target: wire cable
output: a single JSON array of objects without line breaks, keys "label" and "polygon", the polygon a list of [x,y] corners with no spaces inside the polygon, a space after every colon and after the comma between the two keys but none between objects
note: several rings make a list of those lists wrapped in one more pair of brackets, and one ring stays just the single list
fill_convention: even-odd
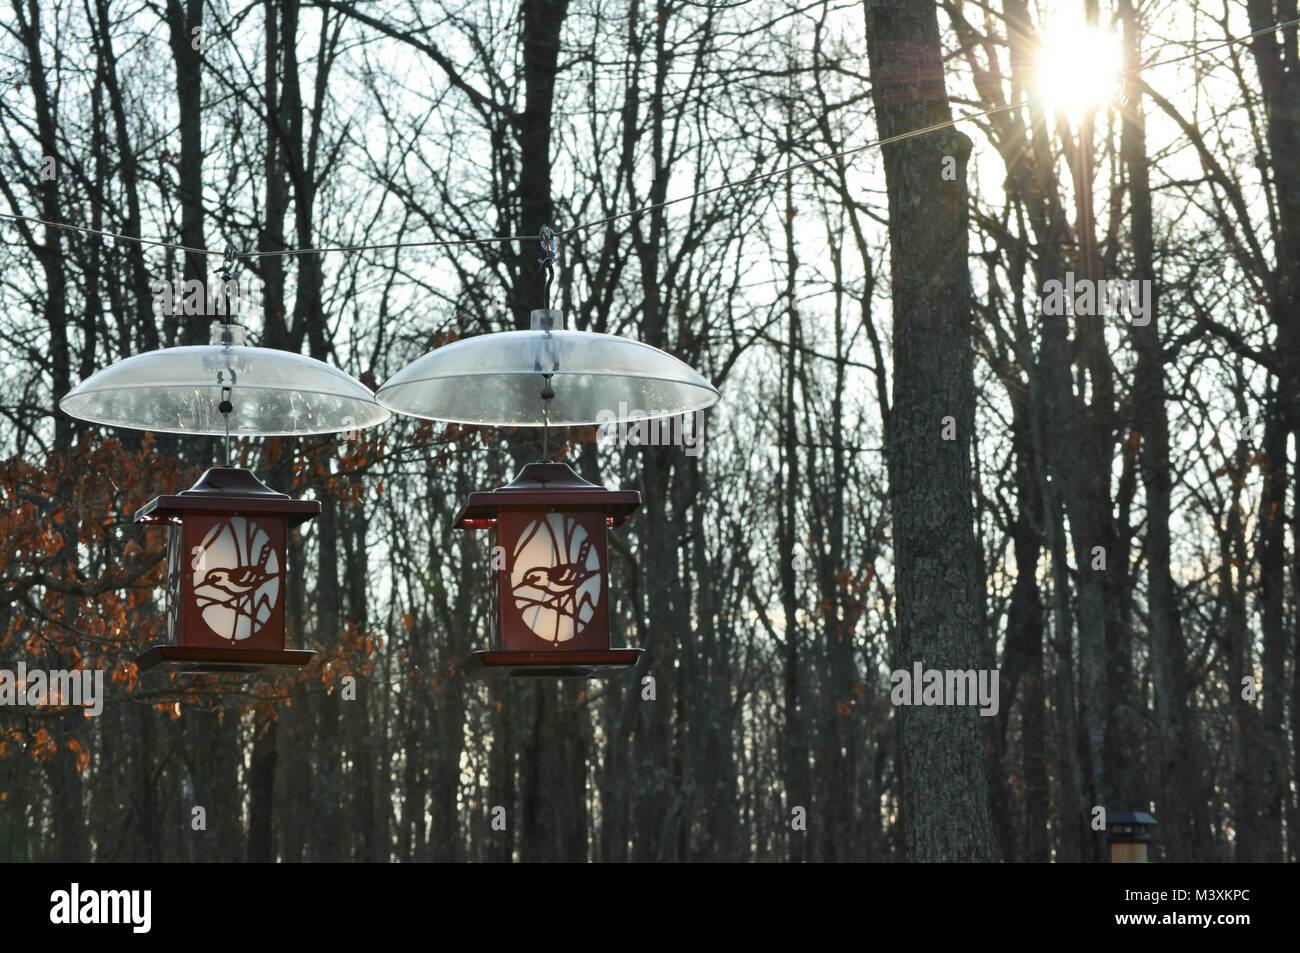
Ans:
[{"label": "wire cable", "polygon": [[[1023,100],[998,106],[867,143],[841,152],[816,157],[774,170],[623,212],[554,232],[554,237],[564,237],[647,212],[654,211],[719,192],[744,187],[821,163],[835,160],[955,126],[958,122],[967,122],[1028,105],[1034,100],[1030,97]],[[240,252],[235,259],[385,250],[402,248],[451,247],[538,240],[536,235],[514,235],[450,240],[436,240],[311,248]],[[220,251],[177,244],[32,217],[0,212],[0,218],[25,222],[196,254],[229,256],[229,248]],[[1175,57],[1141,67],[1144,71],[1178,62],[1300,24],[1300,15],[1293,18]]]}]

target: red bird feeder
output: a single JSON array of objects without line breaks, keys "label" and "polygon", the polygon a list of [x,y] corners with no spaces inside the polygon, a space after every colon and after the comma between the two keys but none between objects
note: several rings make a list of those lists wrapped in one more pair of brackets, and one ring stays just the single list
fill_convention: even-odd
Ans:
[{"label": "red bird feeder", "polygon": [[320,502],[295,500],[264,485],[247,469],[214,466],[192,488],[175,495],[162,495],[141,508],[135,522],[168,526],[167,644],[151,647],[136,659],[140,671],[153,668],[200,673],[244,673],[302,666],[314,656],[314,651],[284,649],[287,530],[319,514]]},{"label": "red bird feeder", "polygon": [[496,649],[472,653],[464,664],[468,675],[516,677],[602,677],[628,670],[645,654],[639,649],[611,649],[606,529],[623,523],[641,504],[637,491],[612,491],[587,482],[563,463],[533,463],[526,465],[513,482],[497,490],[473,493],[454,517],[455,529],[493,529],[496,552],[504,554],[504,566],[495,560],[498,593],[495,607]]}]

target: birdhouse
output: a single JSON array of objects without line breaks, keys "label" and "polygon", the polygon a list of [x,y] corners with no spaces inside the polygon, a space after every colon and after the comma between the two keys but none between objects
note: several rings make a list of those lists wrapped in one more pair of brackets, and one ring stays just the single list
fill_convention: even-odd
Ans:
[{"label": "birdhouse", "polygon": [[464,664],[468,675],[518,677],[602,677],[630,669],[644,653],[640,649],[611,648],[609,608],[610,600],[606,531],[624,522],[641,503],[637,491],[612,491],[587,482],[563,463],[531,463],[509,484],[494,491],[474,492],[454,517],[454,528],[493,530],[494,612],[495,644],[493,650],[473,653]]},{"label": "birdhouse", "polygon": [[302,666],[312,658],[314,651],[285,650],[286,536],[289,529],[320,513],[320,502],[295,500],[266,486],[247,470],[227,466],[210,468],[190,490],[153,499],[136,514],[136,522],[167,527],[167,643],[149,649],[136,659],[140,671],[152,668],[203,673],[241,673]]},{"label": "birdhouse", "polygon": [[1148,863],[1148,848],[1151,838],[1148,828],[1159,824],[1152,815],[1142,812],[1107,812],[1106,821],[1113,863]]}]

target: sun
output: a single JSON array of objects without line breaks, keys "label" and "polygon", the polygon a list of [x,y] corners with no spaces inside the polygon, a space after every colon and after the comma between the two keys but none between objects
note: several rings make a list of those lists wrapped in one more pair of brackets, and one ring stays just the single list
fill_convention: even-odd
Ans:
[{"label": "sun", "polygon": [[1122,53],[1119,38],[1114,32],[1076,22],[1067,22],[1051,29],[1038,55],[1036,72],[1037,92],[1049,110],[1063,112],[1073,126],[1078,126],[1086,112],[1104,105],[1115,91],[1122,74]]}]

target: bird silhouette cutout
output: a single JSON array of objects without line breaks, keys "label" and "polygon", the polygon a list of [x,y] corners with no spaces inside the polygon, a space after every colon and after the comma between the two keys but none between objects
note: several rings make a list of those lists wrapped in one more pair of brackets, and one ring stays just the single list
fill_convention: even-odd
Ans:
[{"label": "bird silhouette cutout", "polygon": [[267,566],[274,547],[268,545],[263,547],[258,562],[252,565],[232,568],[216,568],[208,570],[196,590],[214,590],[224,594],[225,598],[207,595],[197,596],[197,605],[201,609],[217,606],[229,609],[240,615],[246,616],[255,624],[259,621],[255,615],[264,603],[270,609],[271,601],[264,593],[261,599],[257,599],[257,593],[267,582],[277,577],[279,572],[269,572]]},{"label": "bird silhouette cutout", "polygon": [[[527,570],[520,581],[514,588],[515,595],[520,596],[521,589],[532,589],[546,593],[543,599],[528,599],[528,604],[552,609],[560,614],[576,618],[578,609],[577,594],[586,581],[599,574],[599,570],[592,570],[586,567],[591,548],[591,540],[587,539],[581,543],[577,557],[573,562],[547,567],[538,567]],[[586,594],[586,601],[590,601],[590,594]]]}]

